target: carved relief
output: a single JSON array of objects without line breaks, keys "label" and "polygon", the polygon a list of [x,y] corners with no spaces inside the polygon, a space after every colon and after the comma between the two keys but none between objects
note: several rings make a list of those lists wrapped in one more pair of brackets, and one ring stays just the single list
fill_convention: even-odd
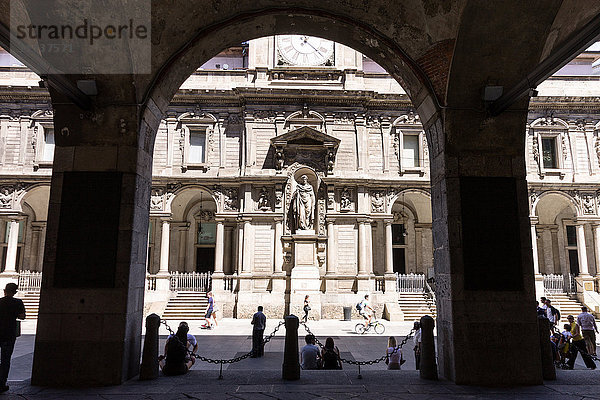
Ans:
[{"label": "carved relief", "polygon": [[408,114],[401,116],[397,122],[397,123],[408,124],[420,124],[420,119],[419,115],[413,112],[409,112]]},{"label": "carved relief", "polygon": [[318,191],[318,235],[325,236],[326,234],[326,223],[325,219],[326,211],[326,197],[324,187],[322,184]]},{"label": "carved relief", "polygon": [[270,202],[270,197],[269,192],[265,186],[263,186],[259,194],[257,205],[257,209],[263,211],[268,211],[271,209]]},{"label": "carved relief", "polygon": [[385,211],[385,192],[380,190],[376,191],[372,191],[370,194],[371,204],[371,211],[374,213],[384,213]]},{"label": "carved relief", "polygon": [[529,197],[530,207],[533,208],[533,206],[535,203],[535,202],[539,196],[539,194],[533,189],[531,189],[529,193]]},{"label": "carved relief", "polygon": [[281,173],[284,167],[285,163],[285,159],[284,152],[283,148],[279,147],[276,147],[275,152],[275,168],[277,172],[277,173]]},{"label": "carved relief", "polygon": [[340,194],[340,211],[352,211],[352,194],[351,190],[346,187],[344,187]]},{"label": "carved relief", "polygon": [[600,136],[597,136],[595,139],[595,146],[594,144],[596,155],[598,160],[599,166],[600,164]]},{"label": "carved relief", "polygon": [[581,195],[581,203],[584,214],[588,214],[588,215],[597,213],[596,212],[596,197],[595,195],[590,193],[586,193]]},{"label": "carved relief", "polygon": [[568,155],[568,147],[567,138],[567,134],[566,132],[561,135],[562,145],[562,152],[563,158],[566,162]]},{"label": "carved relief", "polygon": [[7,209],[8,209],[12,208],[12,204],[14,188],[11,186],[1,186],[0,189],[0,208]]},{"label": "carved relief", "polygon": [[424,160],[428,160],[429,153],[429,149],[427,139],[425,134],[422,134],[422,146],[423,150]]},{"label": "carved relief", "polygon": [[267,122],[271,123],[275,122],[276,117],[277,115],[275,111],[265,110],[254,111],[253,117],[255,122]]},{"label": "carved relief", "polygon": [[335,207],[335,192],[332,190],[330,190],[327,194],[327,208],[331,210],[333,210]]},{"label": "carved relief", "polygon": [[236,188],[227,188],[223,190],[224,200],[223,205],[224,203],[224,210],[227,211],[237,211],[238,205],[238,189]]},{"label": "carved relief", "polygon": [[532,141],[533,140],[532,145],[533,143],[532,150],[534,159],[539,169],[540,165],[540,159],[539,146],[537,134],[535,134],[534,133]]},{"label": "carved relief", "polygon": [[352,113],[335,113],[333,117],[334,123],[339,124],[353,124],[356,118],[356,115]]},{"label": "carved relief", "polygon": [[282,207],[283,199],[283,194],[282,187],[281,185],[277,185],[275,189],[275,206],[276,208],[280,208]]},{"label": "carved relief", "polygon": [[331,149],[329,149],[327,153],[327,173],[329,174],[333,173],[333,171],[335,163],[335,152]]},{"label": "carved relief", "polygon": [[152,188],[151,193],[150,210],[153,211],[162,211],[164,208],[164,192],[163,188]]}]

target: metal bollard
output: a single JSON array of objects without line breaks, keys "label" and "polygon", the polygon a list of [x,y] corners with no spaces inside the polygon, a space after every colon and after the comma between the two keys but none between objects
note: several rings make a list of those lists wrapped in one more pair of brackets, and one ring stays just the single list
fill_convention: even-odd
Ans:
[{"label": "metal bollard", "polygon": [[300,374],[299,353],[298,344],[298,335],[299,319],[294,315],[285,316],[285,326],[286,330],[284,354],[284,361],[282,367],[282,378],[285,380],[300,380]]},{"label": "metal bollard", "polygon": [[542,316],[538,316],[538,329],[541,354],[541,363],[543,378],[545,380],[556,380],[556,370],[553,362],[552,349],[549,336],[550,336],[550,321],[546,318]]},{"label": "metal bollard", "polygon": [[438,378],[435,350],[434,336],[433,332],[434,328],[434,319],[430,316],[426,315],[420,318],[421,332],[421,348],[420,371],[420,378],[430,380],[437,380]]},{"label": "metal bollard", "polygon": [[159,335],[160,317],[155,314],[149,314],[146,319],[146,331],[141,365],[139,379],[142,380],[150,380],[157,379],[159,375],[159,363],[158,359],[159,347]]}]

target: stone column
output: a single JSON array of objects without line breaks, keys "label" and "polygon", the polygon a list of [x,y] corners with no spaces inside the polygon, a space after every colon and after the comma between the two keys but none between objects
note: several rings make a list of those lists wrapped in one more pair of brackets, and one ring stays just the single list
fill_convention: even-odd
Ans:
[{"label": "stone column", "polygon": [[234,273],[234,269],[232,263],[232,254],[233,234],[232,236],[233,227],[230,226],[226,226],[225,229],[224,255],[224,272],[229,274]]},{"label": "stone column", "polygon": [[589,274],[587,255],[585,236],[585,227],[583,222],[577,222],[577,245],[578,257],[579,263],[580,275],[584,276],[588,276]]},{"label": "stone column", "polygon": [[251,220],[245,218],[243,222],[243,238],[242,263],[242,274],[251,274],[250,265],[251,267],[251,262],[250,258],[252,242],[249,234],[250,228]]},{"label": "stone column", "polygon": [[184,223],[179,226],[179,240],[178,259],[177,270],[181,272],[182,271],[186,271],[186,255],[189,227],[189,223]]},{"label": "stone column", "polygon": [[6,261],[4,273],[7,274],[16,274],[17,249],[18,245],[19,223],[18,219],[11,219],[8,225],[9,232],[8,236]]},{"label": "stone column", "polygon": [[274,248],[274,274],[278,275],[283,273],[283,257],[282,244],[281,237],[283,233],[283,217],[275,217],[275,236],[274,241],[275,239]]},{"label": "stone column", "polygon": [[393,248],[392,225],[392,220],[385,220],[385,274],[394,274],[393,267]]},{"label": "stone column", "polygon": [[213,279],[215,274],[223,276],[223,270],[224,248],[224,223],[223,219],[216,219],[216,232],[215,255],[215,261]]},{"label": "stone column", "polygon": [[[546,274],[550,274],[554,273],[554,258],[553,256],[554,252],[552,238],[552,233],[549,228],[544,228],[542,231],[543,253],[544,255],[544,271]],[[534,257],[535,257],[540,253],[534,253]],[[534,258],[534,263],[536,259]]]},{"label": "stone column", "polygon": [[539,260],[538,257],[537,235],[536,227],[534,223],[532,223],[530,228],[531,232],[532,250],[532,251],[534,274],[540,274]]},{"label": "stone column", "polygon": [[422,238],[423,228],[419,226],[415,226],[415,261],[416,259],[415,266],[415,273],[419,273],[421,269],[426,276],[427,272],[423,265],[423,253]]},{"label": "stone column", "polygon": [[161,238],[160,257],[160,261],[158,275],[169,275],[169,257],[170,235],[170,223],[168,218],[163,218],[162,221]]},{"label": "stone column", "polygon": [[334,275],[336,272],[336,265],[335,261],[336,259],[337,247],[335,239],[335,228],[334,230],[335,222],[335,218],[327,218],[327,244],[326,275]]},{"label": "stone column", "polygon": [[244,232],[244,222],[242,219],[238,219],[237,228],[237,233],[236,256],[235,258],[236,262],[236,269],[238,274],[242,274],[243,260],[243,254]]},{"label": "stone column", "polygon": [[359,219],[358,222],[358,275],[367,275],[367,265],[366,234],[365,230],[366,226],[366,219]]},{"label": "stone column", "polygon": [[40,264],[39,259],[43,254],[43,248],[41,245],[41,236],[43,229],[42,223],[37,222],[33,222],[31,226],[32,228],[32,239],[31,250],[30,265],[30,269],[34,271],[42,271],[38,267]]},{"label": "stone column", "polygon": [[536,298],[539,298],[544,295],[543,277],[540,272],[539,259],[539,255],[537,243],[537,234],[536,225],[538,221],[537,217],[530,217],[530,225],[532,249],[532,259],[533,263],[534,279]]},{"label": "stone column", "polygon": [[600,225],[596,224],[592,225],[594,240],[595,255],[596,277],[600,277]]}]

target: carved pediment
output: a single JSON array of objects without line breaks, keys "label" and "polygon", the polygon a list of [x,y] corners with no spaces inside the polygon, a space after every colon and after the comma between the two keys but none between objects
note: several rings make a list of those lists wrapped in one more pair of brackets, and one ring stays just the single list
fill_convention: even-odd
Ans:
[{"label": "carved pediment", "polygon": [[340,140],[332,136],[328,135],[310,127],[304,126],[291,131],[271,139],[271,143],[275,146],[279,146],[286,147],[287,145],[310,146],[331,147],[336,148],[339,146]]},{"label": "carved pediment", "polygon": [[284,134],[271,139],[271,143],[275,150],[274,155],[276,170],[280,173],[285,166],[289,166],[295,162],[310,166],[316,170],[332,173],[335,163],[335,159],[340,140],[308,126],[304,126]]}]

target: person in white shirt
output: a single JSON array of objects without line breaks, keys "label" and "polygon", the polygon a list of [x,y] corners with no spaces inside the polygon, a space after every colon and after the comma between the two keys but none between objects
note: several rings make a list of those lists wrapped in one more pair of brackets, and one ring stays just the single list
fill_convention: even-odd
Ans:
[{"label": "person in white shirt", "polygon": [[321,361],[320,358],[320,349],[315,345],[316,341],[314,335],[308,334],[305,338],[306,345],[302,348],[300,356],[300,360],[302,369],[307,370],[312,370],[319,369]]},{"label": "person in white shirt", "polygon": [[595,319],[593,315],[589,313],[587,307],[582,307],[582,312],[577,318],[577,323],[580,327],[585,341],[587,350],[590,355],[596,356],[596,334],[598,331],[597,325]]},{"label": "person in white shirt", "polygon": [[415,320],[413,330],[414,328],[415,332],[413,339],[414,349],[415,360],[415,364],[416,370],[420,370],[420,366],[421,344],[421,331],[420,322]]}]

